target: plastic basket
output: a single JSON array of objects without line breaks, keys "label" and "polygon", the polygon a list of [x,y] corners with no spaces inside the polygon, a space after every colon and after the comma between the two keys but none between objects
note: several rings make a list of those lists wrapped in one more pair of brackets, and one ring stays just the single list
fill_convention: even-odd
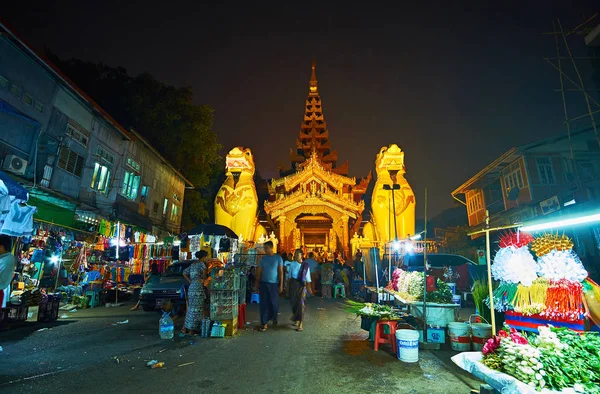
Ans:
[{"label": "plastic basket", "polygon": [[240,286],[240,279],[239,281],[240,271],[235,268],[216,268],[211,271],[210,275],[211,279],[210,284],[210,290],[239,290]]},{"label": "plastic basket", "polygon": [[212,327],[210,337],[217,338],[225,338],[226,324],[222,324],[219,322],[215,322]]}]

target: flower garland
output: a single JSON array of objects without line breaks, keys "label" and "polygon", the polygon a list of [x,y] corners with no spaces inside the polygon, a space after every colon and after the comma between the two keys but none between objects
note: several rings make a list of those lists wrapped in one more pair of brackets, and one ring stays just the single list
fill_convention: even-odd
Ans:
[{"label": "flower garland", "polygon": [[588,274],[579,258],[575,252],[571,250],[553,250],[538,258],[538,266],[539,264],[538,274],[546,279],[553,280],[567,279],[576,282],[581,282],[587,278]]},{"label": "flower garland", "polygon": [[583,288],[581,283],[564,279],[558,280],[550,280],[546,300],[546,308],[540,315],[552,319],[563,319],[573,321],[580,319],[584,312],[582,306],[582,296]]},{"label": "flower garland", "polygon": [[515,311],[523,314],[529,316],[536,314],[540,314],[546,307],[546,303],[548,287],[548,281],[544,278],[537,278],[531,286],[527,287],[520,284],[515,295],[515,297],[512,302]]},{"label": "flower garland", "polygon": [[519,248],[510,246],[499,250],[494,258],[494,263],[491,268],[491,272],[495,279],[504,282],[512,283],[516,284],[520,283],[526,286],[530,286],[537,277],[537,272],[538,268],[533,256],[529,251],[526,245]]}]

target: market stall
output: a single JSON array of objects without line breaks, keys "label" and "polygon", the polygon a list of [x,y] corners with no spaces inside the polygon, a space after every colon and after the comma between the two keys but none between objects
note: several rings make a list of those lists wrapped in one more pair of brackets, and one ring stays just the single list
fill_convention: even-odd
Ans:
[{"label": "market stall", "polygon": [[493,293],[493,304],[488,297],[487,302],[498,311],[506,313],[506,323],[515,329],[536,332],[539,326],[550,324],[557,327],[566,327],[580,331],[588,331],[593,324],[592,318],[597,311],[595,304],[587,302],[588,297],[593,303],[596,284],[590,279],[579,258],[573,250],[573,242],[564,235],[548,233],[535,237],[526,233],[518,231],[503,234],[500,238],[500,248],[495,256],[491,271],[493,278],[500,283]]}]

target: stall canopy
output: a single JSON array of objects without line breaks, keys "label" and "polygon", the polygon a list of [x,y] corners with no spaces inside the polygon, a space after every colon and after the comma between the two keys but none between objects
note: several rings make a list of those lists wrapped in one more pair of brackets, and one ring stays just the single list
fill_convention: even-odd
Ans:
[{"label": "stall canopy", "polygon": [[188,235],[200,235],[198,234],[221,236],[226,236],[230,238],[234,238],[237,239],[238,237],[233,230],[225,226],[216,224],[203,224],[199,225],[187,232]]},{"label": "stall canopy", "polygon": [[[440,253],[438,254],[427,254],[427,258],[429,265],[433,268],[442,268],[448,266],[453,267],[465,264],[477,265],[476,263],[469,259],[463,256],[451,254],[446,254]],[[404,264],[409,267],[423,267],[424,263],[424,254],[414,254],[412,255],[407,255],[405,258]]]},{"label": "stall canopy", "polygon": [[28,200],[29,196],[28,191],[11,178],[4,172],[0,171],[0,195],[8,195],[14,197],[14,199],[19,200],[24,202]]}]

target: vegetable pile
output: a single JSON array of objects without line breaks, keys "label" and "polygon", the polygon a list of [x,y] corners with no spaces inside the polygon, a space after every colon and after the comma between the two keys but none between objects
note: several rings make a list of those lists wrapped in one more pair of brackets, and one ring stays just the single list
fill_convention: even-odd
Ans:
[{"label": "vegetable pile", "polygon": [[581,333],[565,328],[543,327],[538,327],[539,335],[530,340],[518,333],[514,329],[502,330],[495,336],[488,340],[483,349],[483,363],[490,368],[504,372],[533,387],[538,391],[546,388],[559,391],[566,388],[572,388],[577,392],[595,394],[600,394],[600,337],[597,333],[589,332]]},{"label": "vegetable pile", "polygon": [[[387,290],[395,293],[404,300],[411,301],[423,301],[423,296],[425,283],[423,273],[419,272],[411,272],[397,269],[392,272],[392,279],[386,288]],[[452,304],[452,292],[446,283],[437,278],[437,289],[427,294],[427,302],[446,304]]]},{"label": "vegetable pile", "polygon": [[345,306],[345,310],[350,313],[355,314],[360,316],[377,317],[393,320],[401,318],[403,315],[399,312],[393,309],[391,306],[372,303],[363,303],[357,302],[350,300],[346,300]]}]

